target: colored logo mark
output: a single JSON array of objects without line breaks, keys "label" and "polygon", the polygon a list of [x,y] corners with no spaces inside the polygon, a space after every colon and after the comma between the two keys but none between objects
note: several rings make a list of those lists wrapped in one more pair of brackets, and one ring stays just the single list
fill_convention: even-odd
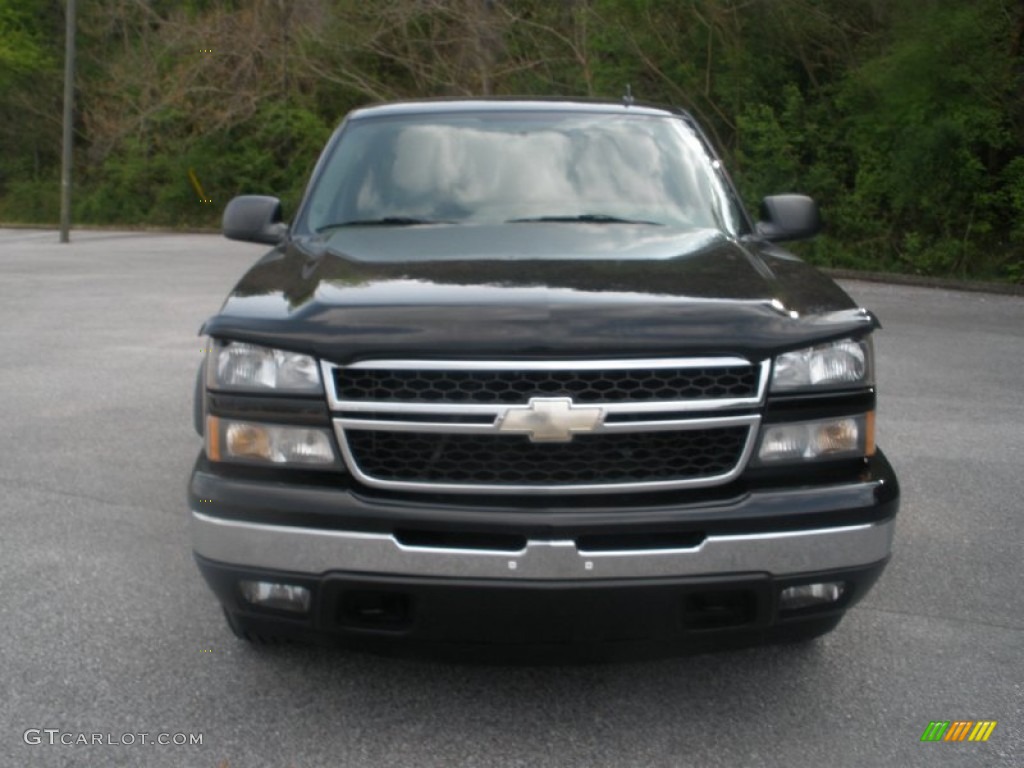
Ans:
[{"label": "colored logo mark", "polygon": [[208,203],[212,203],[212,199],[206,197],[196,176],[194,170],[190,167],[188,170],[189,177],[199,197],[200,202],[205,204]]},{"label": "colored logo mark", "polygon": [[983,742],[988,740],[997,725],[997,721],[931,721],[922,735],[920,741],[925,742],[950,741],[972,741]]}]

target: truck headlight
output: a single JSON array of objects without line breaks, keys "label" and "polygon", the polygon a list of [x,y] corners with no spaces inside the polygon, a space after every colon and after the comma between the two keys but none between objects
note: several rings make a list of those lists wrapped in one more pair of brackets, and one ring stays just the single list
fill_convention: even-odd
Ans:
[{"label": "truck headlight", "polygon": [[771,392],[783,392],[802,389],[831,388],[872,384],[873,373],[873,352],[870,337],[856,340],[847,339],[781,354],[775,358],[772,373]]},{"label": "truck headlight", "polygon": [[784,462],[798,462],[817,459],[850,458],[870,456],[875,453],[874,428],[874,411],[859,415],[796,423],[767,424],[762,427],[756,463],[766,465]]},{"label": "truck headlight", "polygon": [[213,461],[238,461],[246,463],[289,465],[299,465],[307,467],[333,467],[338,464],[329,431],[324,429],[297,427],[231,420],[214,416],[207,416],[206,447],[207,456]]},{"label": "truck headlight", "polygon": [[212,389],[255,392],[268,391],[286,393],[314,394],[324,392],[316,359],[308,355],[239,342],[215,340],[210,343],[207,364],[207,385]]}]

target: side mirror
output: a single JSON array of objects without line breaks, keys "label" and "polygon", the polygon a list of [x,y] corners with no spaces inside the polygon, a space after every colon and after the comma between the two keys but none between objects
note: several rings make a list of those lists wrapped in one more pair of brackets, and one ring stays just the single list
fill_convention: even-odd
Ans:
[{"label": "side mirror", "polygon": [[228,239],[276,245],[283,240],[288,231],[288,225],[282,221],[282,207],[279,199],[275,197],[256,195],[244,195],[233,198],[225,208],[222,221],[223,235]]},{"label": "side mirror", "polygon": [[760,207],[760,220],[757,224],[757,234],[770,241],[791,241],[812,238],[820,232],[822,225],[819,209],[815,201],[809,197],[795,194],[787,194],[764,197]]}]

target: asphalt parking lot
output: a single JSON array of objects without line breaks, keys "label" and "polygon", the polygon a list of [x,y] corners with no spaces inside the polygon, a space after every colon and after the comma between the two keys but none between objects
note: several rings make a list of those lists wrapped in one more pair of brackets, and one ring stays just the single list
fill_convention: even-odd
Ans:
[{"label": "asphalt parking lot", "polygon": [[[247,265],[265,249],[206,235],[76,232],[71,245],[58,245],[56,232],[0,229],[0,662],[0,766],[159,766],[305,768],[320,766],[834,766],[1021,766],[1024,757],[1024,298],[852,282],[844,284],[885,326],[876,339],[879,375],[879,440],[900,475],[904,494],[893,561],[874,590],[831,635],[807,646],[766,648],[656,662],[562,667],[509,667],[400,660],[306,647],[251,649],[230,635],[191,558],[184,488],[199,443],[191,424],[192,385],[203,341],[195,333]],[[931,720],[998,720],[988,743],[921,743],[921,734]],[[60,744],[61,734],[94,734],[135,744]],[[139,743],[146,738],[202,735],[201,745]]]}]

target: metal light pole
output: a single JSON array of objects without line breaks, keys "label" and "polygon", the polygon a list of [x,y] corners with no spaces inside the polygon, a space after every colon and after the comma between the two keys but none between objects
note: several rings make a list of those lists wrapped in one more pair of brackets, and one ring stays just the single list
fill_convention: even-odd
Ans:
[{"label": "metal light pole", "polygon": [[75,39],[75,0],[66,0],[66,32],[63,119],[63,134],[60,221],[60,243],[69,243],[71,188],[72,133]]}]

